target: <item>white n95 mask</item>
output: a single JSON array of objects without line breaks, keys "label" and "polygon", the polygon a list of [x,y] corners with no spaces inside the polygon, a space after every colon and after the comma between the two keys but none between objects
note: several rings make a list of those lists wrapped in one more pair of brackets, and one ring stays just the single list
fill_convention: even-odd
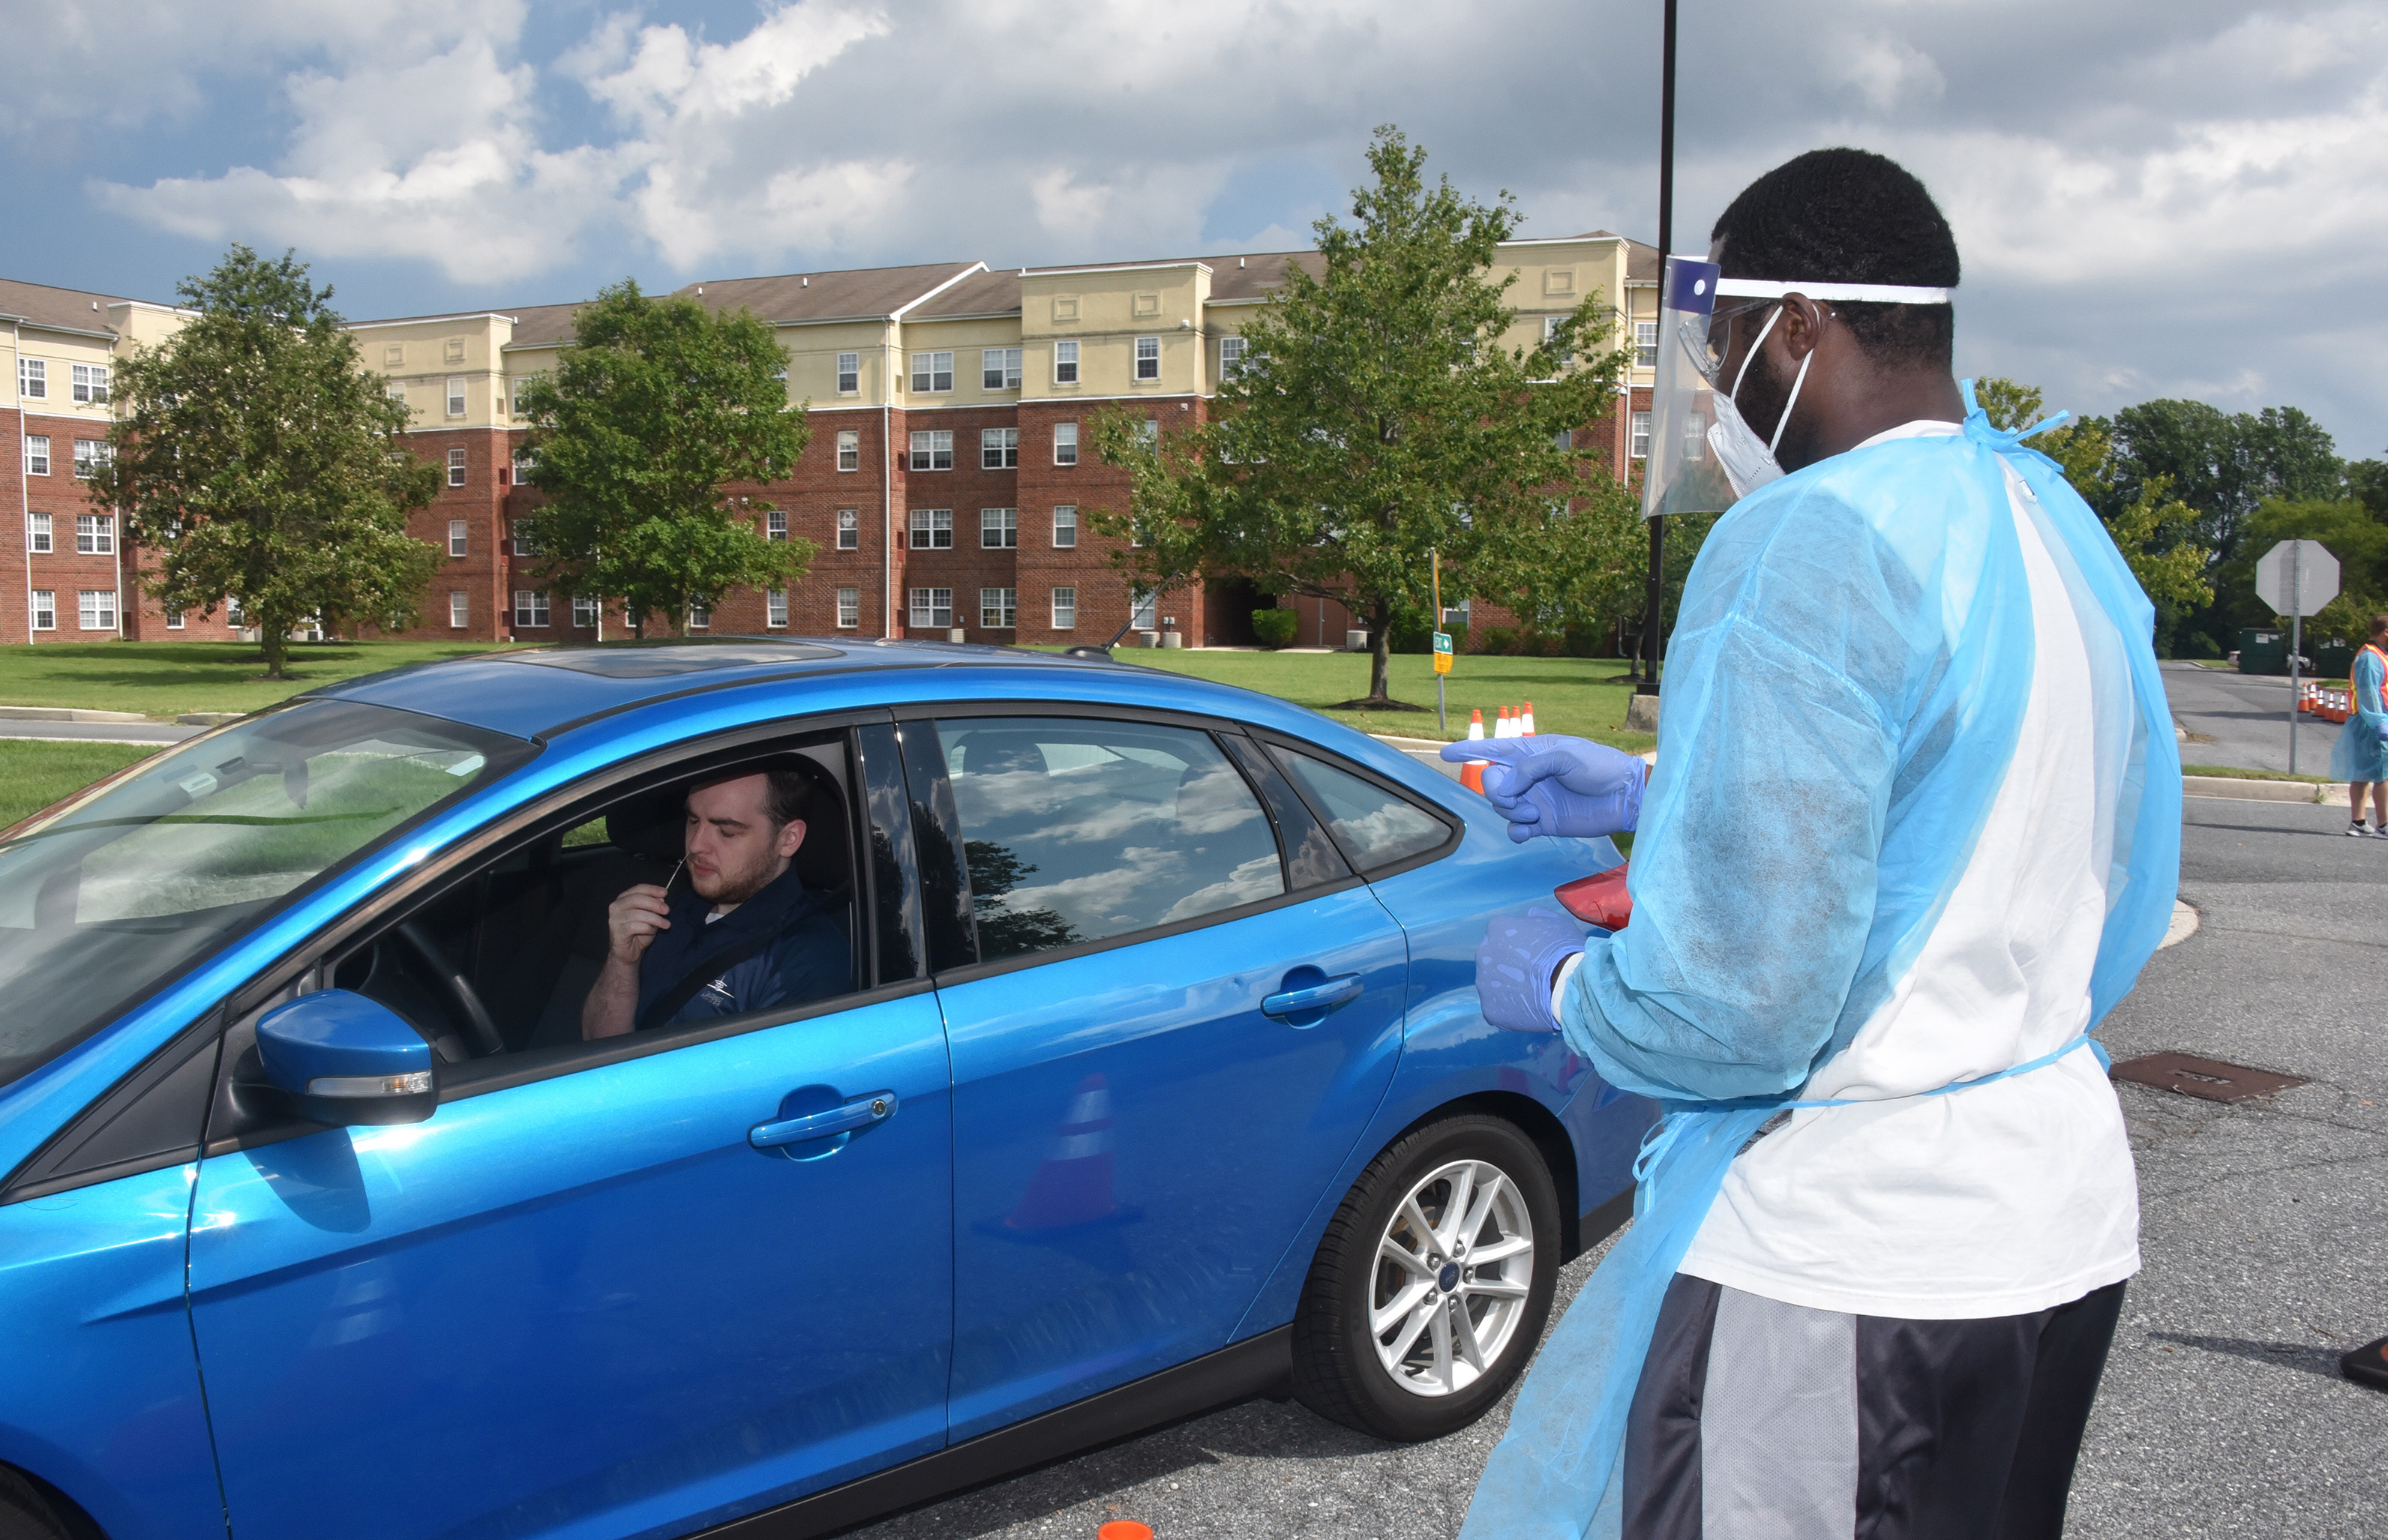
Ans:
[{"label": "white n95 mask", "polygon": [[1737,411],[1737,390],[1783,309],[1777,305],[1752,344],[1730,392],[1712,393],[1710,402],[1714,419],[1706,435],[1737,499],[1785,474],[1774,455],[1791,416],[1814,354],[1813,348],[1802,359],[1792,388],[1771,438],[1761,441]]}]

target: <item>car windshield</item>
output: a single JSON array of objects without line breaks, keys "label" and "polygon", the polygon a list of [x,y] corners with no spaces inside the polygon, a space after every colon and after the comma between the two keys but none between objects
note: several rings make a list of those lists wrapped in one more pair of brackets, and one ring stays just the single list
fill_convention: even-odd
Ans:
[{"label": "car windshield", "polygon": [[161,981],[322,874],[434,805],[510,769],[536,751],[528,742],[426,716],[356,701],[305,701],[169,751],[16,827],[0,844],[0,1086],[13,1081],[116,1016]]}]

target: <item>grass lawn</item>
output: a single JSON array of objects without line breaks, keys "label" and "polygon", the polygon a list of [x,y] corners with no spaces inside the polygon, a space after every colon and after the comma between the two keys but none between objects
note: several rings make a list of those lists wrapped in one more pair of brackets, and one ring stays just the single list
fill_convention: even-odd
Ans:
[{"label": "grass lawn", "polygon": [[1390,693],[1396,699],[1426,707],[1423,712],[1357,712],[1330,709],[1334,703],[1366,694],[1370,662],[1367,654],[1121,649],[1112,655],[1122,663],[1162,668],[1280,697],[1371,732],[1428,738],[1466,737],[1471,710],[1483,710],[1489,737],[1501,706],[1534,705],[1537,731],[1572,734],[1640,753],[1655,746],[1653,735],[1626,731],[1623,725],[1632,685],[1624,681],[1624,660],[1464,655],[1446,678],[1449,732],[1439,733],[1434,711],[1435,687],[1430,656],[1397,654],[1391,659]]},{"label": "grass lawn", "polygon": [[65,741],[0,740],[0,829],[10,826],[131,763],[156,752],[158,749],[140,745]]},{"label": "grass lawn", "polygon": [[287,665],[292,677],[284,681],[266,680],[261,652],[255,645],[238,643],[115,641],[99,643],[21,644],[0,646],[0,704],[132,711],[167,721],[186,712],[245,712],[267,705],[307,688],[407,664],[494,650],[502,644],[454,642],[334,642],[292,644]]}]

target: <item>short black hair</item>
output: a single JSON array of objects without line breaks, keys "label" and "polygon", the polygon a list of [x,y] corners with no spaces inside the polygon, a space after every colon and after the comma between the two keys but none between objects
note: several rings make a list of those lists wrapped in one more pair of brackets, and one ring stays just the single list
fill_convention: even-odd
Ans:
[{"label": "short black hair", "polygon": [[[1810,151],[1767,172],[1744,189],[1716,221],[1710,240],[1721,245],[1721,275],[1796,283],[1852,283],[1953,287],[1960,282],[1959,255],[1949,224],[1920,180],[1886,156],[1843,147]],[[1831,305],[1862,348],[1886,361],[1950,364],[1953,352],[1953,306],[1943,304],[1912,306],[1834,301]]]},{"label": "short black hair", "polygon": [[764,808],[766,815],[778,827],[807,817],[816,785],[811,776],[795,765],[792,757],[782,757],[759,764],[750,764],[730,767],[718,773],[699,777],[688,784],[689,794],[715,785],[756,775],[765,776]]}]

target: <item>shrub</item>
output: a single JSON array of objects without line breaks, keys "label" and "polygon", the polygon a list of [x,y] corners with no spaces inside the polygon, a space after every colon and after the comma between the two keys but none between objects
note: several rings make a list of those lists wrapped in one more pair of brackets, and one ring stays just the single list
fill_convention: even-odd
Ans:
[{"label": "shrub", "polygon": [[1518,634],[1514,628],[1504,626],[1489,626],[1482,634],[1481,651],[1488,654],[1505,655],[1516,652],[1518,643]]},{"label": "shrub", "polygon": [[1272,607],[1252,611],[1252,623],[1255,635],[1262,645],[1271,649],[1283,648],[1294,639],[1299,625],[1299,615],[1295,610]]}]

